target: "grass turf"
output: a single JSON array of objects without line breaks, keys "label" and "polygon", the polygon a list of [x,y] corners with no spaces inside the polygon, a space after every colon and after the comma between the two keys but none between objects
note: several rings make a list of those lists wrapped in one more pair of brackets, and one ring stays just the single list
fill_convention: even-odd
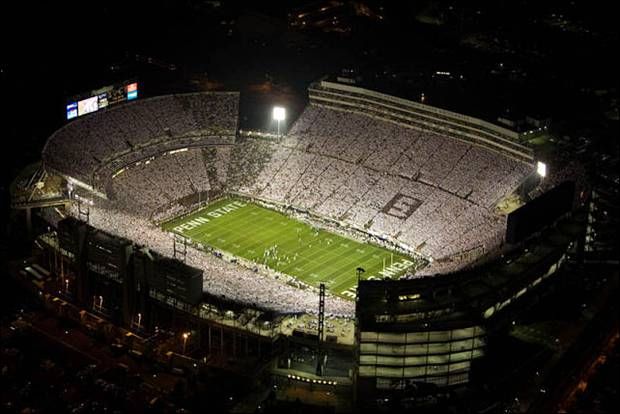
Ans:
[{"label": "grass turf", "polygon": [[400,276],[416,261],[412,258],[372,244],[364,244],[311,226],[291,218],[281,213],[240,199],[226,198],[215,202],[185,217],[172,220],[163,224],[164,230],[181,234],[199,243],[249,260],[294,277],[310,285],[317,286],[322,282],[334,294],[351,299],[355,298],[356,268],[361,267],[365,269],[362,279]]}]

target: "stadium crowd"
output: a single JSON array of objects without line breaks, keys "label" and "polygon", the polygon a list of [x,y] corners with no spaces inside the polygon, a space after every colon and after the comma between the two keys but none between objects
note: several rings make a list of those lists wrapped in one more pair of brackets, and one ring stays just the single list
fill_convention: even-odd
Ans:
[{"label": "stadium crowd", "polygon": [[220,189],[225,184],[219,180],[226,179],[216,172],[217,162],[226,163],[222,159],[229,155],[228,148],[218,157],[219,148],[190,148],[167,153],[139,162],[129,167],[112,179],[108,196],[116,201],[118,207],[125,211],[135,211],[149,218],[153,212],[163,210],[172,215],[181,208],[177,202],[195,193],[206,193],[212,189]]},{"label": "stadium crowd", "polygon": [[[204,270],[203,289],[212,295],[283,313],[317,313],[318,295],[314,290],[304,289],[284,283],[284,279],[269,276],[265,273],[259,275],[252,269],[246,268],[227,260],[225,256],[210,254],[193,246],[187,245],[186,263]],[[114,207],[106,207],[92,206],[89,212],[89,220],[91,225],[112,234],[129,239],[139,245],[147,247],[169,257],[173,257],[173,243],[172,236],[150,221],[138,215],[121,211]],[[329,294],[326,299],[326,314],[334,316],[352,316],[354,312],[354,303]],[[74,207],[70,214],[78,215],[77,209]]]},{"label": "stadium crowd", "polygon": [[[280,142],[259,138],[240,137],[236,143],[218,139],[226,136],[234,140],[238,111],[238,94],[207,93],[203,94],[173,95],[139,101],[88,116],[68,124],[50,137],[43,153],[45,164],[54,170],[90,183],[106,194],[107,199],[97,198],[90,210],[90,224],[170,256],[172,252],[172,237],[152,222],[182,213],[192,206],[181,202],[197,194],[232,192],[279,205],[290,206],[339,222],[357,232],[362,231],[400,246],[406,246],[411,253],[435,258],[434,264],[443,271],[456,270],[502,243],[506,218],[493,214],[493,206],[502,198],[513,191],[534,169],[531,165],[468,142],[369,116],[312,105],[308,106]],[[275,278],[257,277],[254,271],[190,246],[187,257],[187,263],[205,270],[204,289],[214,294],[282,312],[315,312],[317,300],[313,289],[299,289]],[[353,315],[354,304],[330,295],[327,304],[327,311],[334,315]],[[433,264],[420,275],[433,273]]]},{"label": "stadium crowd", "polygon": [[239,94],[227,93],[205,93],[163,96],[134,102],[97,112],[73,121],[56,131],[48,140],[43,150],[43,159],[46,166],[59,172],[79,179],[86,183],[94,186],[94,174],[101,167],[115,159],[127,154],[132,156],[123,158],[124,164],[145,159],[164,150],[172,150],[190,145],[203,146],[232,140],[221,140],[225,136],[234,137],[237,127]]},{"label": "stadium crowd", "polygon": [[[515,189],[532,170],[532,166],[469,143],[431,133],[415,130],[374,118],[310,105],[299,118],[281,144],[251,139],[238,145],[239,149],[232,160],[232,168],[237,171],[259,171],[243,180],[229,183],[229,189],[254,197],[299,207],[342,222],[356,228],[362,228],[391,240],[409,245],[417,252],[432,257],[446,257],[481,245],[486,249],[499,245],[504,231],[504,218],[495,216],[491,210],[495,203]],[[420,203],[417,209],[410,211],[390,210],[390,201],[400,199],[407,203]],[[270,154],[267,162],[260,154]]]}]

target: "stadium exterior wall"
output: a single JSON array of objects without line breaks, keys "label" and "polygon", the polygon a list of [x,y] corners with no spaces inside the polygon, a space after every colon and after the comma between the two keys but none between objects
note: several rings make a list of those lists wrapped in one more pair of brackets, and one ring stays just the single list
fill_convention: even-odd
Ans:
[{"label": "stadium exterior wall", "polygon": [[471,382],[484,381],[488,379],[476,371],[476,366],[488,349],[487,337],[504,329],[512,319],[558,284],[555,276],[584,232],[584,217],[567,217],[503,258],[474,269],[464,270],[456,273],[409,280],[391,281],[363,281],[359,283],[356,307],[356,351],[355,380],[358,405],[373,404],[384,398],[411,397],[414,390],[434,390],[464,386]]}]

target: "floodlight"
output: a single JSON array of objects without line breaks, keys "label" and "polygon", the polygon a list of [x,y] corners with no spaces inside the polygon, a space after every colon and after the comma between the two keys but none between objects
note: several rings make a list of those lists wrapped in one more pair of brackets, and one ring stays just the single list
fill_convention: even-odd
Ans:
[{"label": "floodlight", "polygon": [[538,161],[537,164],[537,170],[538,175],[544,178],[546,176],[547,172],[547,167],[545,163]]},{"label": "floodlight", "polygon": [[285,108],[276,106],[276,107],[273,108],[273,119],[277,121],[281,121],[285,120]]},{"label": "floodlight", "polygon": [[277,106],[273,108],[273,116],[272,114],[273,119],[277,121],[277,135],[279,138],[280,134],[280,121],[283,121],[285,118],[285,108]]}]

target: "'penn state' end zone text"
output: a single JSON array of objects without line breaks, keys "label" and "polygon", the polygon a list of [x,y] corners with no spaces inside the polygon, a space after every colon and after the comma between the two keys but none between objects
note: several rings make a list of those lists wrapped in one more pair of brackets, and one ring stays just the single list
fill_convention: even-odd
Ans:
[{"label": "'penn state' end zone text", "polygon": [[[402,259],[401,261],[395,262],[390,266],[386,266],[383,270],[379,272],[379,276],[370,276],[364,279],[369,280],[381,280],[385,278],[392,278],[413,266],[415,263],[411,261],[406,259]],[[351,299],[356,299],[356,286],[354,286],[340,293],[340,294],[347,297]]]},{"label": "'penn state' end zone text", "polygon": [[213,219],[219,218],[228,213],[236,210],[243,207],[247,206],[247,204],[243,202],[239,201],[234,201],[222,207],[209,211],[206,215],[212,218],[203,217],[199,217],[195,218],[173,228],[174,232],[183,233],[187,230],[191,230],[204,224],[209,222]]}]

